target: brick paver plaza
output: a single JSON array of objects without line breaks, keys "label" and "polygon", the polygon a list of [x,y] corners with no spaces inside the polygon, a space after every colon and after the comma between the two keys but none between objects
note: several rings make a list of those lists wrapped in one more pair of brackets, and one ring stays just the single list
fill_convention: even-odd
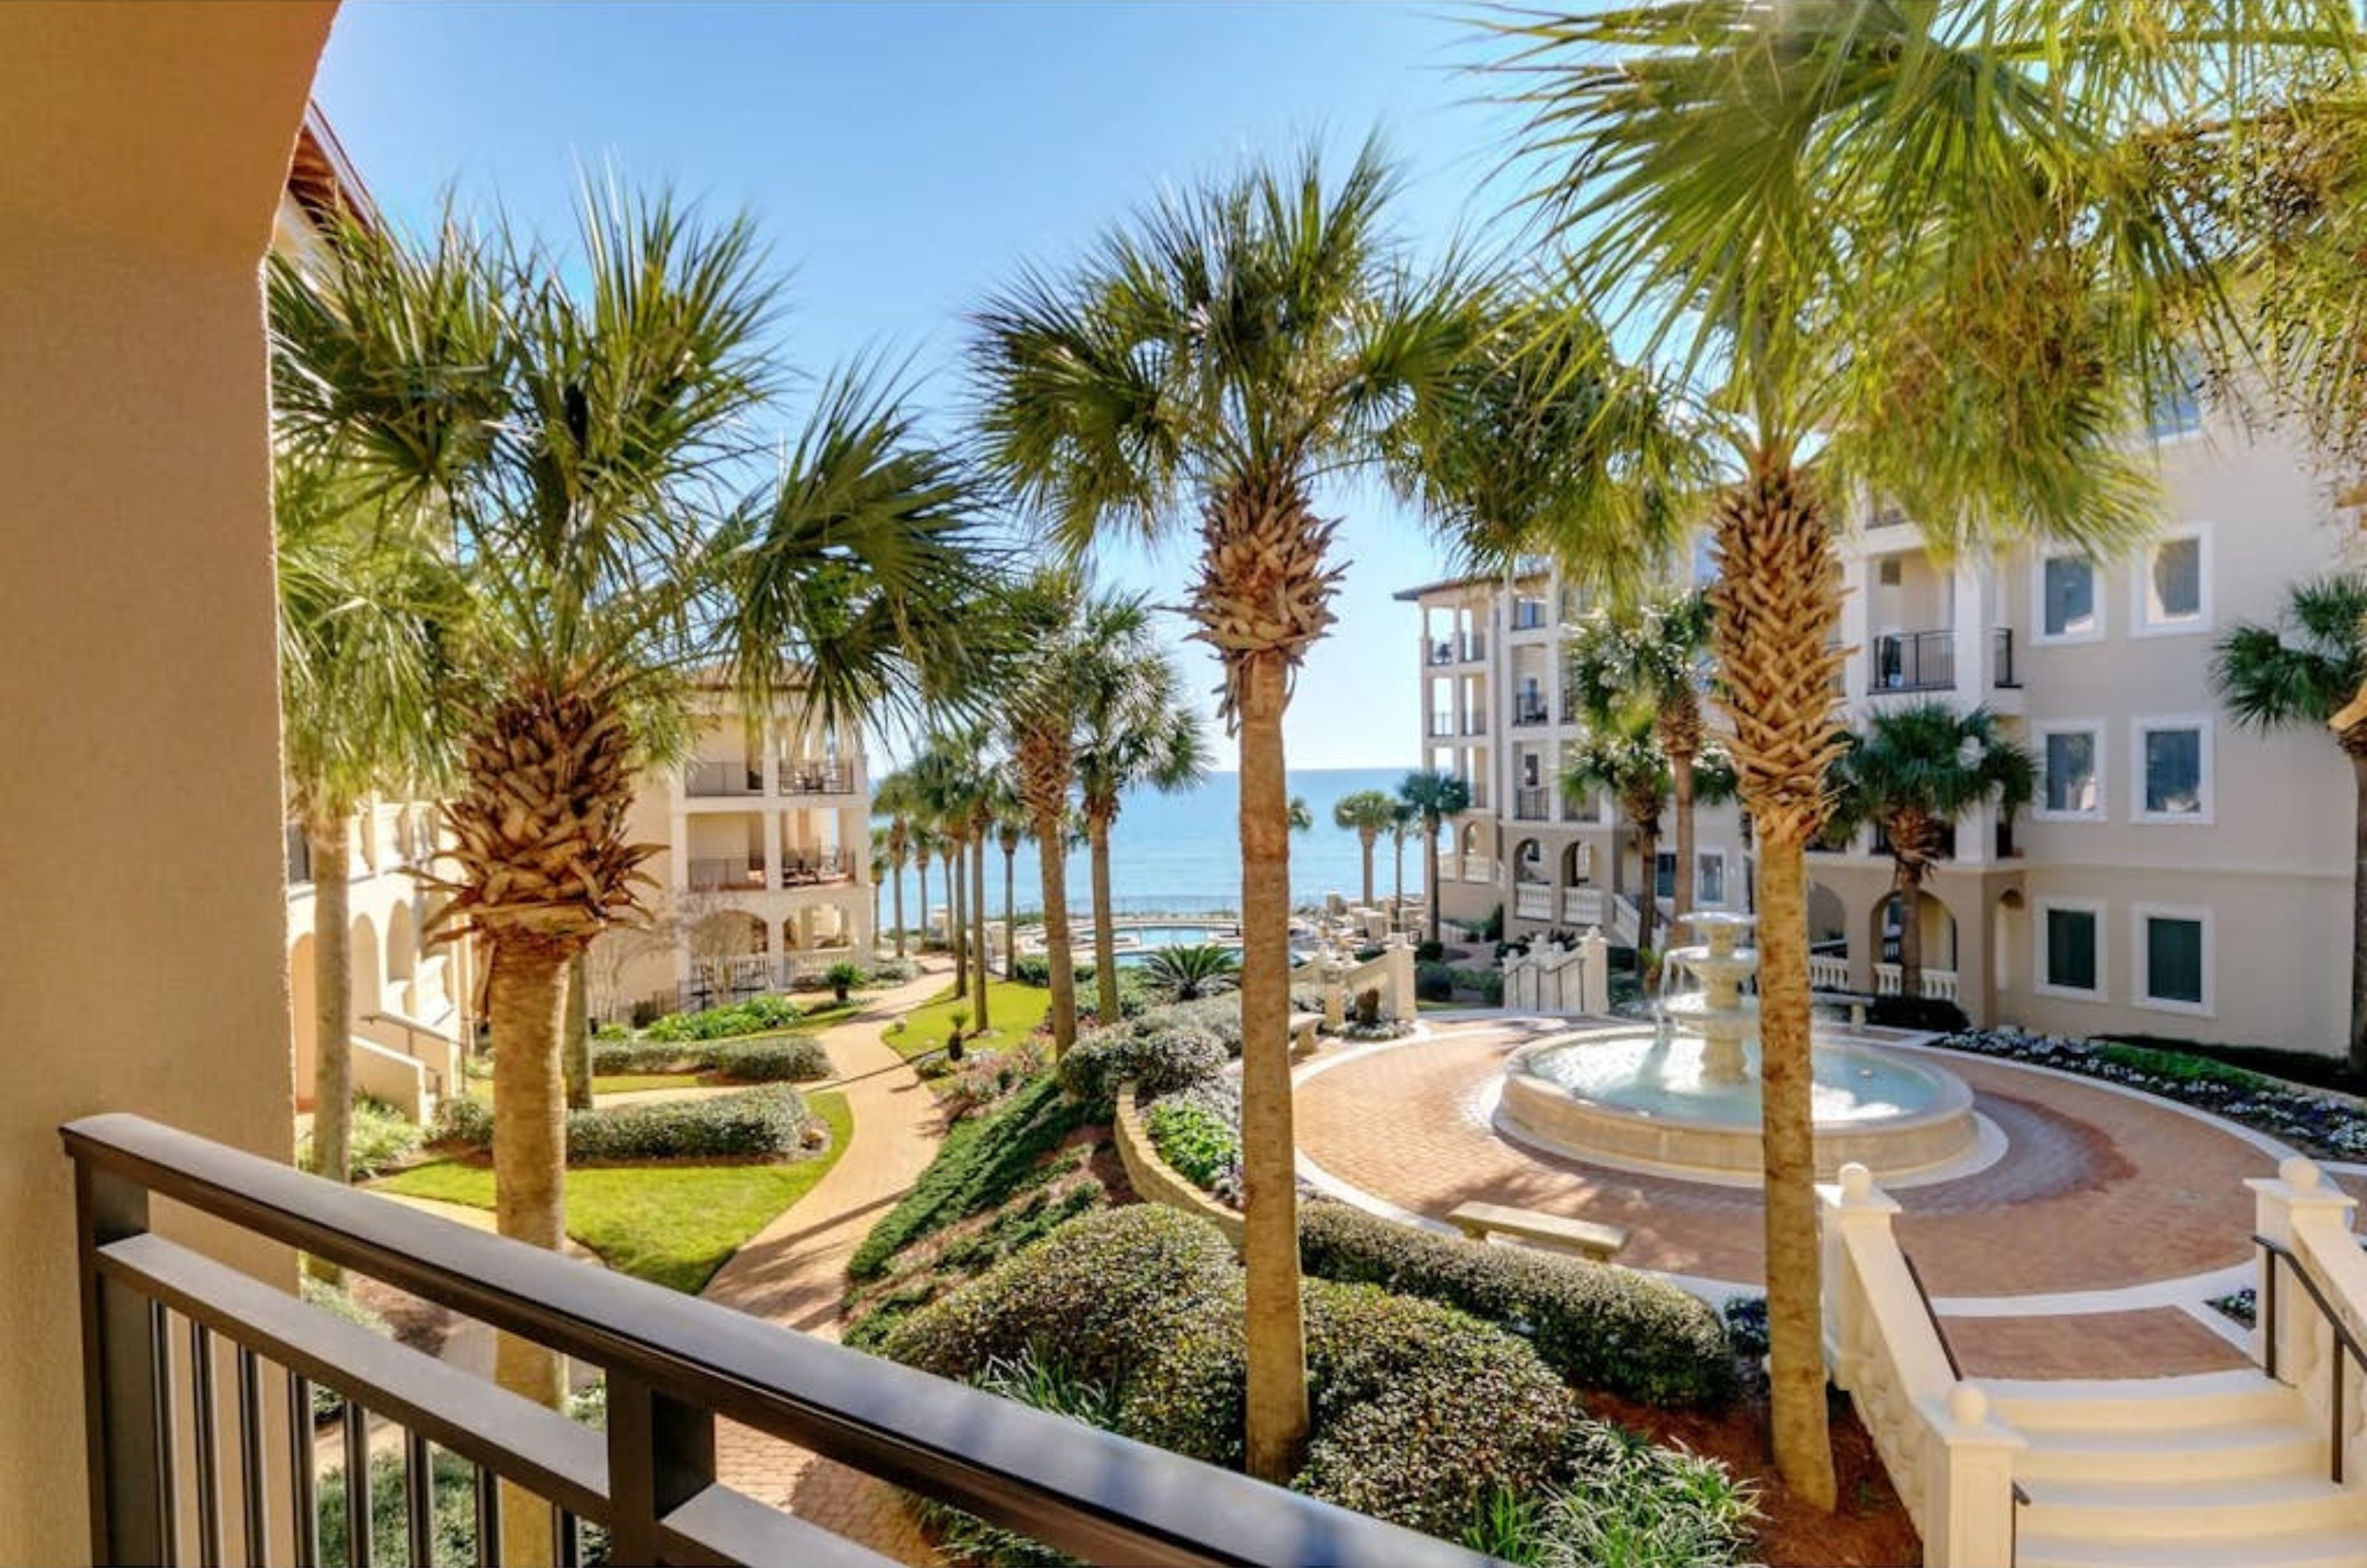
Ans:
[{"label": "brick paver plaza", "polygon": [[[1897,1235],[1940,1303],[1950,1337],[1970,1374],[2022,1378],[2159,1376],[2248,1365],[2245,1350],[2207,1315],[2200,1277],[2249,1264],[2253,1204],[2244,1179],[2273,1175],[2275,1158],[2244,1136],[2157,1101],[2008,1064],[1949,1054],[1944,1063],[1976,1091],[1976,1108],[2006,1135],[2008,1149],[1992,1166],[1957,1179],[1898,1188]],[[1492,1019],[1431,1025],[1422,1037],[1348,1055],[1303,1075],[1297,1099],[1299,1149],[1319,1175],[1398,1208],[1435,1218],[1468,1200],[1502,1203],[1615,1224],[1631,1232],[1623,1264],[1754,1287],[1763,1273],[1759,1192],[1611,1168],[1535,1150],[1501,1135],[1488,1120],[1494,1085],[1512,1050],[1568,1024]]]}]

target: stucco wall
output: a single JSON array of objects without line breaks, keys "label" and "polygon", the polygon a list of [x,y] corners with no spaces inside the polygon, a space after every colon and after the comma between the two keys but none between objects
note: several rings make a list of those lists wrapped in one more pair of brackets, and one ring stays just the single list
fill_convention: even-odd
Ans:
[{"label": "stucco wall", "polygon": [[[291,1138],[265,353],[257,275],[332,5],[277,3],[107,6],[21,4],[0,7],[0,426],[10,434],[0,478],[0,714],[6,714],[10,758],[0,769],[0,816],[12,829],[0,870],[0,997],[18,1062],[0,1106],[0,1562],[74,1562],[87,1555],[70,1171],[54,1132],[61,1121],[102,1110],[132,1110],[243,1148],[285,1159]],[[232,1248],[236,1261],[293,1285],[287,1258]]]}]

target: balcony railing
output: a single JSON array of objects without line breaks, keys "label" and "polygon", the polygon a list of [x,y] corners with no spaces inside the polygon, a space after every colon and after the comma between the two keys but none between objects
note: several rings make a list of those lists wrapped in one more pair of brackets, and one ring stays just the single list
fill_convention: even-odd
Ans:
[{"label": "balcony railing", "polygon": [[780,881],[784,887],[798,887],[839,879],[851,874],[851,863],[839,849],[811,851],[784,851]]},{"label": "balcony railing", "polygon": [[841,761],[785,761],[778,765],[778,794],[785,795],[843,795],[854,790],[854,769],[850,763]]},{"label": "balcony railing", "polygon": [[1450,713],[1433,713],[1428,718],[1428,735],[1433,739],[1450,738],[1455,733],[1455,718]]},{"label": "balcony railing", "polygon": [[1873,640],[1869,690],[1875,694],[1927,692],[1951,690],[1955,686],[1954,630],[1944,629],[1880,635]]},{"label": "balcony railing", "polygon": [[[866,1548],[733,1490],[717,1477],[718,1423],[730,1420],[1091,1562],[1477,1568],[1484,1561],[1463,1549],[585,1263],[487,1234],[125,1113],[71,1122],[62,1134],[75,1168],[92,1558],[100,1562],[318,1562],[321,1479],[311,1399],[316,1383],[342,1395],[345,1468],[357,1476],[379,1455],[399,1455],[410,1562],[426,1562],[435,1522],[432,1444],[469,1466],[480,1562],[500,1563],[503,1529],[549,1521],[553,1558],[579,1562],[582,1525],[604,1527],[612,1562],[886,1564]],[[600,1371],[607,1391],[605,1431],[577,1423],[447,1363],[316,1308],[150,1229],[155,1197],[378,1280]],[[367,1562],[370,1486],[348,1486],[348,1561]],[[287,1465],[293,1485],[269,1484]]]},{"label": "balcony railing", "polygon": [[1467,736],[1485,736],[1488,732],[1486,714],[1478,712],[1466,714],[1463,725],[1463,733]]},{"label": "balcony railing", "polygon": [[1548,720],[1549,709],[1546,699],[1542,694],[1532,693],[1522,693],[1514,694],[1512,722],[1514,727],[1544,726]]},{"label": "balcony railing", "polygon": [[2001,689],[2018,689],[2022,683],[2016,665],[2013,633],[2010,627],[1993,627],[1991,636],[1992,685]]},{"label": "balcony railing", "polygon": [[694,858],[687,863],[686,872],[689,888],[699,891],[761,890],[766,886],[765,866],[760,858]]},{"label": "balcony railing", "polygon": [[712,797],[761,794],[764,786],[761,770],[742,761],[697,760],[685,764],[684,770],[685,794],[693,796]]},{"label": "balcony railing", "polygon": [[1528,631],[1541,629],[1548,624],[1547,605],[1544,600],[1515,600],[1512,615],[1512,629],[1515,631]]},{"label": "balcony railing", "polygon": [[1474,632],[1465,634],[1461,639],[1460,656],[1463,662],[1480,662],[1486,659],[1487,640],[1484,633]]},{"label": "balcony railing", "polygon": [[1441,666],[1454,663],[1455,654],[1455,640],[1450,637],[1429,641],[1426,650],[1426,660],[1429,664]]},{"label": "balcony railing", "polygon": [[1554,889],[1546,884],[1518,884],[1514,892],[1514,913],[1517,918],[1527,919],[1550,920],[1554,918]]},{"label": "balcony railing", "polygon": [[1550,791],[1546,786],[1522,786],[1514,791],[1514,818],[1526,821],[1543,821],[1550,819]]}]

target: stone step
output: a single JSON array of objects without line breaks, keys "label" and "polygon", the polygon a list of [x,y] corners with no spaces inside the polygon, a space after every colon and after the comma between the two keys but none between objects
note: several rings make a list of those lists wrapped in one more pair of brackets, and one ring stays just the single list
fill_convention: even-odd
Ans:
[{"label": "stone step", "polygon": [[1999,1418],[2029,1438],[2049,1432],[2169,1431],[2263,1424],[2306,1424],[2304,1404],[2295,1391],[2250,1369],[2157,1379],[2095,1381],[2037,1381],[1978,1380]]},{"label": "stone step", "polygon": [[2019,1539],[2016,1568],[2227,1568],[2239,1562],[2246,1568],[2367,1568],[2367,1534],[2356,1529],[2273,1531],[2246,1540],[2237,1552],[2225,1539],[2178,1541],[2153,1540],[2135,1540],[2054,1537],[2026,1528]]},{"label": "stone step", "polygon": [[[2323,1473],[2287,1473],[2230,1480],[2191,1482],[2063,1481],[2033,1477],[2023,1483],[2032,1500],[2021,1518],[2024,1532],[2044,1538],[2086,1537],[2129,1542],[2218,1541],[2224,1555],[2252,1538],[2298,1532],[2350,1530],[2362,1551],[2367,1551],[2367,1495],[2333,1485]],[[2248,1543],[2237,1554],[2245,1562],[2252,1561]]]},{"label": "stone step", "polygon": [[2202,1481],[2291,1474],[2324,1474],[2327,1459],[2324,1431],[2301,1421],[2238,1422],[2210,1427],[2040,1429],[2025,1432],[2030,1447],[2015,1459],[2015,1475],[2025,1480],[2098,1481]]}]

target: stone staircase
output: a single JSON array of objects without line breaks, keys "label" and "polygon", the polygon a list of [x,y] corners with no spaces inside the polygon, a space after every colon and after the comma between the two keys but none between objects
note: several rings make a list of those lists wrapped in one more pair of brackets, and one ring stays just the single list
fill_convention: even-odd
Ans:
[{"label": "stone staircase", "polygon": [[2135,1382],[2034,1382],[1981,1380],[1997,1416],[2029,1443],[2012,1468],[2029,1500],[2019,1521],[2017,1568],[2367,1568],[2367,1494],[2329,1480],[2326,1422],[2293,1389],[2249,1370]]}]

